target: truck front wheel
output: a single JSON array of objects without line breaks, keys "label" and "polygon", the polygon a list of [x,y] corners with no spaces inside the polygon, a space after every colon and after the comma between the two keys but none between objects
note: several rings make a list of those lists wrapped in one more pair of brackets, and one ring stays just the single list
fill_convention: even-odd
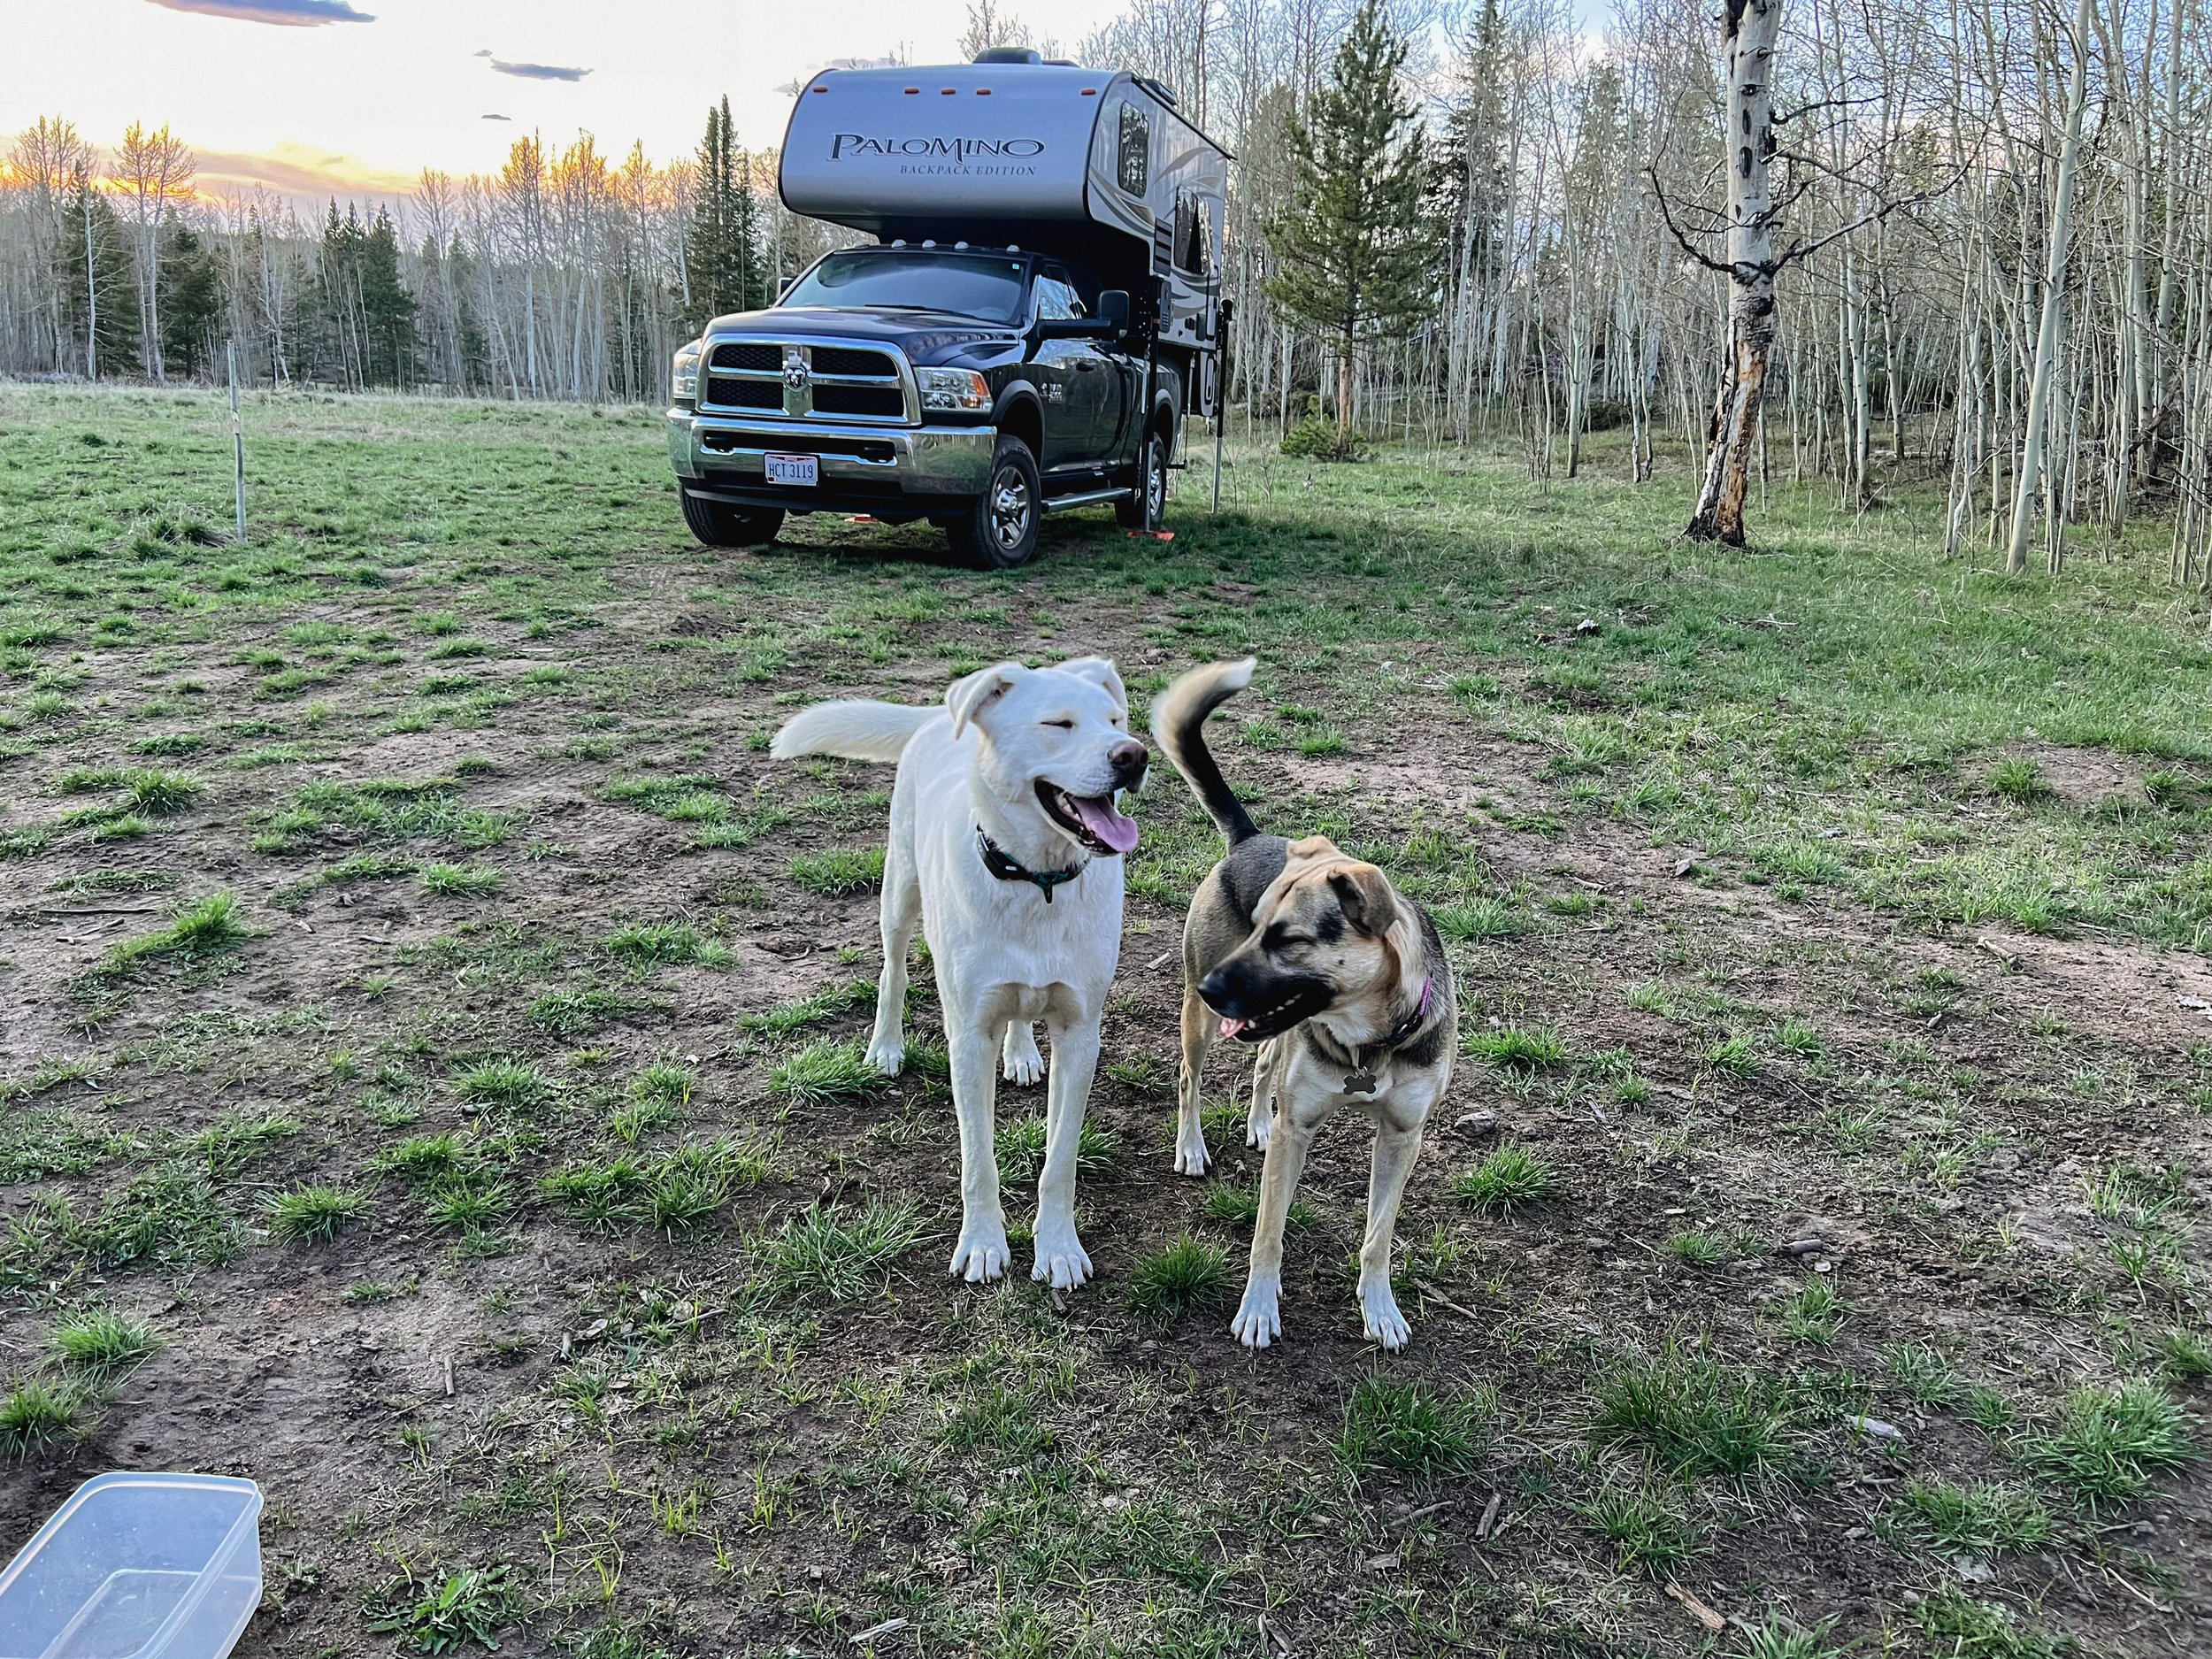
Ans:
[{"label": "truck front wheel", "polygon": [[1158,529],[1164,519],[1168,472],[1166,446],[1156,430],[1147,436],[1137,464],[1132,495],[1115,503],[1116,521],[1125,529]]},{"label": "truck front wheel", "polygon": [[779,509],[748,509],[694,495],[683,490],[680,500],[686,521],[698,541],[708,547],[735,549],[757,546],[775,541],[786,515]]},{"label": "truck front wheel", "polygon": [[987,487],[974,510],[947,523],[947,535],[955,554],[969,564],[984,569],[1010,569],[1025,564],[1035,553],[1040,528],[1041,495],[1040,474],[1032,451],[1019,438],[1002,434],[996,442]]}]

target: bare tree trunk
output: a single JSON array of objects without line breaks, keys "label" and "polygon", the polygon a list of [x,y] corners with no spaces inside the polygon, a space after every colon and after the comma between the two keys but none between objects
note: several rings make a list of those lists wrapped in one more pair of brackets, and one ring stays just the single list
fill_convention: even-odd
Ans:
[{"label": "bare tree trunk", "polygon": [[2069,86],[2067,119],[2050,225],[2043,300],[2006,564],[2007,574],[2024,574],[2046,439],[2050,396],[2058,352],[2065,296],[2066,261],[2086,97],[2086,72],[2093,0],[2078,0],[2072,41],[2073,58]]},{"label": "bare tree trunk", "polygon": [[83,189],[85,264],[87,293],[86,373],[88,380],[97,379],[96,343],[98,328],[97,280],[90,194],[92,186],[88,179]]},{"label": "bare tree trunk", "polygon": [[1353,426],[1353,401],[1356,358],[1354,339],[1351,331],[1348,326],[1338,346],[1336,410],[1339,449],[1349,452]]},{"label": "bare tree trunk", "polygon": [[1743,508],[1776,317],[1772,227],[1776,211],[1769,182],[1771,68],[1782,18],[1782,0],[1724,0],[1721,33],[1728,69],[1727,136],[1729,146],[1728,270],[1730,288],[1728,351],[1720,379],[1702,486],[1686,532],[1689,538],[1740,546],[1744,543]]}]

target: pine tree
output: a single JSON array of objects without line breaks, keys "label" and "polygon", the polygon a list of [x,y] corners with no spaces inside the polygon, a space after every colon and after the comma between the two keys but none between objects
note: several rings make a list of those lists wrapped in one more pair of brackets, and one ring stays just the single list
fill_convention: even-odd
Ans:
[{"label": "pine tree", "polygon": [[396,227],[387,210],[380,207],[360,246],[357,280],[364,341],[364,377],[366,382],[403,388],[413,384],[418,375],[416,325],[417,302],[401,277]]},{"label": "pine tree", "polygon": [[1325,81],[1289,130],[1294,173],[1290,206],[1268,229],[1281,270],[1270,286],[1271,296],[1297,319],[1330,337],[1336,355],[1338,447],[1350,449],[1354,365],[1362,342],[1403,328],[1434,311],[1439,247],[1434,222],[1427,210],[1432,175],[1414,104],[1397,88],[1408,50],[1385,20],[1379,0],[1363,0]]},{"label": "pine tree", "polygon": [[69,198],[60,249],[65,292],[63,301],[64,321],[84,350],[86,373],[94,376],[135,358],[140,351],[142,314],[135,268],[127,231],[106,198],[81,174]]},{"label": "pine tree", "polygon": [[693,219],[687,241],[686,256],[694,324],[700,326],[715,316],[765,306],[771,298],[760,245],[758,205],[752,192],[747,159],[735,145],[727,96],[710,111],[706,136],[700,148]]},{"label": "pine tree", "polygon": [[489,342],[484,331],[474,297],[475,257],[456,232],[449,242],[445,265],[454,297],[453,310],[457,331],[457,348],[462,368],[462,386],[494,389],[495,383]]},{"label": "pine tree", "polygon": [[342,383],[355,390],[365,383],[364,329],[359,298],[362,245],[366,236],[352,204],[342,220],[333,200],[328,206],[317,262],[315,333],[319,363],[331,365]]},{"label": "pine tree", "polygon": [[214,339],[223,319],[225,299],[222,274],[214,253],[189,226],[173,219],[164,234],[160,270],[158,314],[164,364],[190,378],[206,375],[211,366]]},{"label": "pine tree", "polygon": [[1438,186],[1470,280],[1483,283],[1505,263],[1504,212],[1509,184],[1506,144],[1505,91],[1510,69],[1502,0],[1485,0],[1483,11],[1463,42],[1456,96],[1445,116],[1445,154],[1438,159]]}]

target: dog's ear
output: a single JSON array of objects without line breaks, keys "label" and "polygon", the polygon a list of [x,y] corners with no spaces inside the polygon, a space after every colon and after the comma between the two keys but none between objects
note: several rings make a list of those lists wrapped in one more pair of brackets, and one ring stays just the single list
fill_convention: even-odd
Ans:
[{"label": "dog's ear", "polygon": [[955,738],[963,736],[969,724],[976,720],[985,709],[1006,693],[1019,680],[1031,672],[1018,662],[1007,661],[974,672],[952,683],[946,693],[946,703],[952,718]]},{"label": "dog's ear", "polygon": [[1125,685],[1113,661],[1094,655],[1068,660],[1059,664],[1060,669],[1097,684],[1107,691],[1125,716],[1128,710],[1128,697]]},{"label": "dog's ear", "polygon": [[1341,851],[1331,839],[1325,835],[1315,835],[1299,839],[1289,843],[1286,851],[1286,864],[1300,864],[1343,857]]},{"label": "dog's ear", "polygon": [[1359,932],[1377,937],[1386,935],[1399,920],[1399,907],[1395,895],[1383,872],[1372,864],[1348,862],[1328,874],[1329,885],[1346,919]]}]

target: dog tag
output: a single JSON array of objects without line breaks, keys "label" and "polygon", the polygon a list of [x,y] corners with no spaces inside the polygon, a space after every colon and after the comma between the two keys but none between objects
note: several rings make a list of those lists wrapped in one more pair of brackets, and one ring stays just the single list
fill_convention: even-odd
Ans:
[{"label": "dog tag", "polygon": [[1378,1088],[1378,1079],[1372,1071],[1363,1069],[1348,1073],[1344,1081],[1342,1093],[1372,1095]]}]

